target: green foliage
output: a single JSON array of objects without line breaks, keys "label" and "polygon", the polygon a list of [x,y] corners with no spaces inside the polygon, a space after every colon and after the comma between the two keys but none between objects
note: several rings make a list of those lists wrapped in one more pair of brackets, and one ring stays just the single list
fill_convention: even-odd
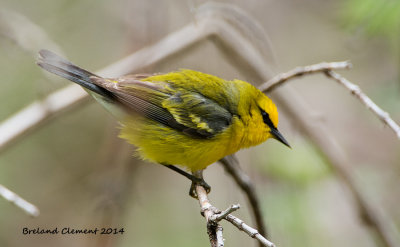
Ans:
[{"label": "green foliage", "polygon": [[372,91],[371,89],[369,92],[370,97],[383,109],[391,114],[391,116],[395,119],[397,119],[400,114],[398,110],[399,109],[399,105],[400,95],[399,97],[400,87],[398,82],[397,84],[395,79],[391,79],[391,80],[382,81],[380,85],[375,86]]},{"label": "green foliage", "polygon": [[382,35],[391,38],[398,38],[400,30],[400,1],[396,0],[349,0],[351,1],[346,1],[343,7],[344,11],[344,16],[345,25],[352,29],[356,29],[361,28],[367,35]]},{"label": "green foliage", "polygon": [[[294,149],[290,150],[284,147],[275,148],[270,147],[263,152],[257,152],[257,165],[261,172],[265,172],[268,176],[289,181],[298,184],[308,184],[308,183],[322,178],[329,174],[329,169],[319,155],[315,153],[315,151],[307,142],[303,141],[293,145]],[[287,154],[290,151],[290,155]]]},{"label": "green foliage", "polygon": [[[267,212],[267,221],[269,224],[274,226],[271,233],[273,238],[282,240],[281,241],[278,246],[312,246],[308,236],[307,228],[311,226],[307,223],[315,216],[310,212],[310,208],[308,205],[307,199],[309,192],[306,187],[289,186],[282,183],[278,188],[274,188],[274,191],[269,191],[263,199],[263,207],[265,212]],[[286,232],[290,232],[290,239],[284,236]]]}]

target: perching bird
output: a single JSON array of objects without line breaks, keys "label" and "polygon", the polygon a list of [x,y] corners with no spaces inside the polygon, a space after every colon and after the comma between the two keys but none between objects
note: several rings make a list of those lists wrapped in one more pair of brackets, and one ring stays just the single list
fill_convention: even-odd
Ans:
[{"label": "perching bird", "polygon": [[193,172],[204,169],[211,164],[226,156],[234,153],[240,149],[260,144],[272,137],[289,146],[289,144],[277,129],[278,121],[278,114],[276,106],[270,99],[254,86],[246,82],[239,80],[227,81],[215,76],[191,70],[182,70],[165,74],[124,76],[119,78],[102,78],[77,66],[47,50],[40,50],[39,55],[38,65],[44,69],[74,82],[85,88],[93,97],[110,111],[121,123],[120,137],[137,147],[137,153],[142,159],[169,166],[176,165],[183,167],[188,171]]}]

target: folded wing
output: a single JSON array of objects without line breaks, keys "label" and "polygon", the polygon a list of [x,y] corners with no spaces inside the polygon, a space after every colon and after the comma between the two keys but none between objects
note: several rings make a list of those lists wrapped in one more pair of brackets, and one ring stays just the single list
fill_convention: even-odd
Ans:
[{"label": "folded wing", "polygon": [[224,108],[214,101],[204,96],[198,92],[188,91],[181,88],[174,88],[169,84],[165,82],[154,83],[138,80],[132,77],[127,77],[116,80],[105,79],[97,77],[91,78],[95,84],[104,88],[111,92],[120,103],[129,109],[139,113],[153,120],[182,132],[196,138],[211,138],[229,126],[232,120],[232,114]]}]

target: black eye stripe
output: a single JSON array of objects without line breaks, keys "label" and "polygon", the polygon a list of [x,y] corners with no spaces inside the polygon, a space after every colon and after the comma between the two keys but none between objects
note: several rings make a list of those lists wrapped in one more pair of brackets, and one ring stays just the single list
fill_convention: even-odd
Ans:
[{"label": "black eye stripe", "polygon": [[272,122],[269,116],[269,114],[260,108],[261,114],[263,118],[263,122],[268,125],[271,129],[276,129],[276,128]]}]

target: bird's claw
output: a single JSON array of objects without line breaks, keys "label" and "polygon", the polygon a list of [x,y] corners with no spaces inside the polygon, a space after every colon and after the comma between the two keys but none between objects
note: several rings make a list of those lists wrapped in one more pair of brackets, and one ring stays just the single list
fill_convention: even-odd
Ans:
[{"label": "bird's claw", "polygon": [[210,193],[211,189],[211,186],[207,184],[204,180],[205,179],[200,178],[196,178],[196,180],[192,180],[192,183],[189,191],[189,195],[194,198],[197,199],[198,199],[198,196],[196,190],[196,186],[200,186],[204,188],[205,189],[207,194]]}]

